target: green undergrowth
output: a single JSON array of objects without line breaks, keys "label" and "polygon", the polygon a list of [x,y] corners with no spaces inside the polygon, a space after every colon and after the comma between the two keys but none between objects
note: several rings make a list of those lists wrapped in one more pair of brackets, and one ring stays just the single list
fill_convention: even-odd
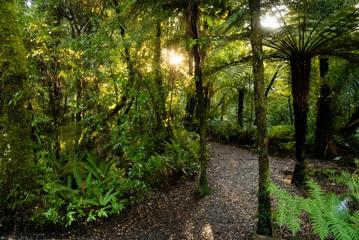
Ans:
[{"label": "green undergrowth", "polygon": [[[13,222],[41,227],[49,224],[67,227],[76,223],[87,223],[121,213],[126,207],[145,200],[154,188],[163,187],[168,185],[179,179],[191,179],[198,174],[199,169],[198,160],[199,143],[197,134],[185,131],[176,131],[173,138],[160,144],[160,150],[155,151],[155,146],[150,138],[137,144],[123,141],[120,152],[117,148],[118,141],[111,145],[112,151],[118,153],[101,159],[96,151],[70,151],[62,153],[58,160],[52,152],[44,148],[36,152],[36,161],[33,167],[36,173],[36,183],[34,188],[27,192],[20,192],[15,189],[7,196],[0,196],[1,205],[0,210],[3,214],[0,223],[9,225]],[[11,198],[18,200],[10,202],[6,200]]]},{"label": "green undergrowth", "polygon": [[295,144],[294,127],[290,125],[276,125],[269,128],[268,129],[268,139],[269,151],[273,153],[279,153],[283,152],[290,153],[294,152],[295,146]]},{"label": "green undergrowth", "polygon": [[[229,121],[225,121],[211,120],[208,125],[209,133],[213,140],[223,143],[237,143],[243,145],[251,146],[255,145],[256,141],[256,128],[254,127],[241,128],[235,123]],[[281,153],[293,153],[295,148],[294,127],[290,125],[276,125],[268,128],[268,137],[269,151],[274,154]]]},{"label": "green undergrowth", "polygon": [[345,192],[338,194],[327,192],[316,182],[312,180],[307,182],[308,194],[306,197],[293,195],[273,184],[270,188],[271,193],[276,200],[276,209],[274,213],[274,219],[280,226],[289,229],[294,236],[301,230],[303,219],[303,214],[307,214],[314,235],[322,239],[336,239],[340,240],[359,239],[359,176],[358,171],[351,173],[345,171],[338,175],[330,174],[330,179],[343,186],[346,190]]},{"label": "green undergrowth", "polygon": [[230,121],[210,120],[208,123],[208,131],[213,140],[223,143],[242,143],[246,145],[253,145],[255,142],[256,133],[255,128],[249,128],[243,129],[237,124]]}]

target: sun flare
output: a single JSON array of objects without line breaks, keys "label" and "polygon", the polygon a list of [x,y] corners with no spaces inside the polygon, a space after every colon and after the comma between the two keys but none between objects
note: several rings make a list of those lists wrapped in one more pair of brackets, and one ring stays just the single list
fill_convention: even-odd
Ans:
[{"label": "sun flare", "polygon": [[265,28],[273,29],[277,29],[280,28],[280,24],[278,20],[275,16],[269,15],[267,15],[262,18],[261,19],[261,26]]},{"label": "sun flare", "polygon": [[167,52],[167,56],[169,63],[170,64],[176,66],[180,65],[183,61],[183,56],[180,54],[179,54],[172,50],[171,50]]}]

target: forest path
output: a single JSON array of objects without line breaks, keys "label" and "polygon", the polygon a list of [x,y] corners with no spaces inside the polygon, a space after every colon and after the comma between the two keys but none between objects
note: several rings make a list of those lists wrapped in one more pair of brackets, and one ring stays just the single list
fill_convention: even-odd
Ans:
[{"label": "forest path", "polygon": [[[252,239],[256,224],[256,217],[258,170],[257,156],[248,150],[242,149],[235,146],[211,142],[209,147],[210,151],[210,161],[208,171],[209,184],[213,191],[211,195],[201,199],[195,198],[195,183],[190,181],[178,184],[166,191],[156,192],[150,200],[136,206],[122,214],[98,225],[92,225],[87,228],[62,234],[61,239],[110,239],[133,240],[157,240],[161,239],[180,240],[195,240],[204,239],[209,240]],[[283,170],[290,170],[293,165],[293,160],[271,158],[272,176],[276,182],[283,180],[288,183],[289,177],[282,174]]]}]

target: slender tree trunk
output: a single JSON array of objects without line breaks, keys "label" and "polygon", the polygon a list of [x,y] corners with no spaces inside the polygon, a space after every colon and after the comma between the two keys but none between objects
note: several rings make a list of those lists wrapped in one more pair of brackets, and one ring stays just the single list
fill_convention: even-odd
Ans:
[{"label": "slender tree trunk", "polygon": [[251,40],[253,59],[253,73],[255,89],[256,120],[258,140],[258,148],[259,156],[258,160],[259,170],[259,179],[258,202],[258,215],[257,234],[269,236],[272,236],[271,217],[271,206],[269,190],[268,189],[270,181],[269,163],[268,154],[267,122],[266,115],[266,105],[264,81],[263,51],[262,48],[262,34],[260,24],[260,17],[261,13],[260,10],[261,0],[249,0],[251,20]]},{"label": "slender tree trunk", "polygon": [[317,158],[324,158],[327,153],[328,145],[330,143],[332,134],[332,116],[330,106],[331,97],[330,96],[330,88],[325,79],[329,69],[328,58],[320,58],[320,76],[323,82],[320,88],[320,95],[318,99],[317,106],[317,117],[315,135],[315,150],[314,152]]},{"label": "slender tree trunk", "polygon": [[82,103],[83,83],[81,78],[77,77],[76,80],[76,105],[77,111],[75,117],[76,122],[80,122],[82,118],[83,113],[81,109],[80,111],[81,103]]},{"label": "slender tree trunk", "polygon": [[193,53],[190,48],[188,51],[188,73],[191,77],[193,74]]},{"label": "slender tree trunk", "polygon": [[[190,86],[187,92],[187,98],[185,115],[184,120],[185,128],[193,130],[193,125],[192,125],[195,113],[197,101],[196,100],[196,94],[192,92],[191,86]],[[190,30],[188,27],[186,35],[188,43],[187,42],[186,48],[188,56],[188,72],[189,76],[193,77],[193,64],[194,62],[193,51],[189,43],[189,39],[191,39],[191,35]],[[190,12],[186,12],[186,16],[188,20],[189,19],[189,15],[187,14]]]},{"label": "slender tree trunk", "polygon": [[244,104],[245,88],[243,87],[237,89],[238,94],[237,111],[237,122],[240,127],[243,127],[243,116]]},{"label": "slender tree trunk", "polygon": [[[25,106],[27,102],[27,91],[24,83],[27,79],[26,56],[25,49],[21,40],[16,15],[16,5],[14,0],[0,0],[0,54],[1,58],[0,63],[0,70],[1,102],[3,103],[0,110],[0,180],[0,204],[6,205],[1,201],[7,198],[7,206],[12,201],[25,201],[24,197],[31,189],[33,185],[32,173],[33,155],[33,147],[31,139],[30,116]],[[16,189],[17,192],[25,193],[20,196],[14,196],[8,195],[11,191]]]},{"label": "slender tree trunk", "polygon": [[61,82],[59,76],[58,78],[57,69],[57,59],[52,59],[55,63],[50,67],[53,69],[49,69],[47,75],[49,79],[49,105],[51,114],[53,121],[53,127],[55,148],[54,150],[56,158],[57,159],[59,159],[60,155],[60,140],[59,127],[61,126],[62,120],[62,112],[61,105],[62,95]]},{"label": "slender tree trunk", "polygon": [[304,154],[304,149],[306,140],[307,122],[308,103],[309,85],[310,76],[311,68],[311,58],[304,56],[299,56],[293,58],[290,63],[291,64],[292,84],[292,94],[293,98],[294,118],[295,133],[296,147],[296,161],[295,168],[293,173],[292,182],[300,186],[304,186],[306,178],[306,164]]},{"label": "slender tree trunk", "polygon": [[196,93],[198,102],[199,124],[200,146],[200,158],[199,158],[201,167],[199,179],[199,185],[198,192],[200,196],[206,196],[209,192],[207,177],[207,170],[208,158],[207,154],[206,133],[207,129],[206,120],[206,107],[205,90],[203,85],[202,68],[202,64],[201,47],[198,41],[200,37],[200,29],[199,25],[200,23],[199,0],[194,0],[189,2],[188,11],[188,26],[191,38],[195,43],[192,48],[193,55],[194,59],[194,76],[196,88]]},{"label": "slender tree trunk", "polygon": [[184,119],[184,121],[186,128],[193,130],[193,118],[194,120],[197,104],[196,94],[192,92],[188,92],[187,95],[186,111]]},{"label": "slender tree trunk", "polygon": [[[186,114],[185,112],[184,123],[186,128],[192,130],[196,128],[193,126],[193,122],[195,115],[196,107],[197,103],[196,94],[192,92],[192,90],[191,86],[190,86],[187,93]],[[194,62],[193,51],[191,48],[189,43],[187,44],[188,62],[188,72],[189,76],[193,77],[193,64]],[[188,28],[187,33],[187,40],[191,39],[190,32]],[[186,16],[189,20],[188,12],[187,11]]]},{"label": "slender tree trunk", "polygon": [[166,117],[166,108],[165,110],[166,104],[166,95],[164,89],[162,77],[161,66],[161,22],[158,20],[156,23],[156,34],[155,43],[154,62],[155,76],[157,92],[157,97],[156,95],[158,105],[155,110],[157,125],[156,130],[160,132],[163,128],[163,122]]}]

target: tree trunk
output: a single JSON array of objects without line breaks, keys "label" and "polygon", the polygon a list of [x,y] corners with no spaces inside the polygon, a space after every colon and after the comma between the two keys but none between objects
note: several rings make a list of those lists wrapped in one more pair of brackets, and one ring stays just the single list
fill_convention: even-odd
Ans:
[{"label": "tree trunk", "polygon": [[76,122],[80,122],[83,116],[83,113],[81,109],[82,106],[81,106],[83,94],[83,82],[81,78],[77,77],[76,80],[76,105],[77,111],[75,117]]},{"label": "tree trunk", "polygon": [[47,70],[47,77],[49,78],[48,82],[49,88],[49,106],[51,114],[53,121],[53,131],[54,135],[53,135],[55,147],[54,151],[55,153],[56,159],[59,159],[60,155],[60,140],[59,127],[61,126],[62,118],[62,112],[61,105],[62,95],[61,82],[59,76],[58,78],[57,69],[57,59],[55,58],[50,66],[51,69]]},{"label": "tree trunk", "polygon": [[292,94],[293,98],[294,118],[295,134],[296,146],[296,161],[295,168],[293,173],[292,182],[299,186],[304,186],[306,178],[306,164],[304,154],[304,150],[306,139],[307,122],[308,102],[309,84],[311,68],[311,58],[304,56],[298,56],[293,58],[290,62],[291,67],[292,83]]},{"label": "tree trunk", "polygon": [[237,111],[237,122],[240,127],[243,127],[243,119],[244,101],[245,91],[244,87],[242,87],[237,89],[238,94]]},{"label": "tree trunk", "polygon": [[329,86],[325,80],[327,74],[329,69],[328,60],[327,58],[320,58],[320,76],[323,82],[320,88],[320,95],[318,99],[317,106],[317,117],[315,135],[315,150],[314,152],[316,157],[320,158],[324,158],[328,154],[327,147],[331,140],[332,132],[332,116],[330,106],[331,97],[330,96],[331,91]]},{"label": "tree trunk", "polygon": [[187,95],[186,111],[184,119],[184,123],[186,128],[191,130],[195,129],[193,126],[193,121],[195,117],[195,115],[197,104],[196,94],[192,92],[188,92]]},{"label": "tree trunk", "polygon": [[161,67],[161,22],[158,20],[156,24],[156,34],[155,43],[154,62],[155,76],[157,92],[157,97],[156,95],[158,106],[153,110],[155,111],[157,124],[156,129],[157,131],[161,131],[163,128],[163,122],[166,117],[166,108],[165,110],[166,104],[166,95],[164,89],[162,78]]},{"label": "tree trunk", "polygon": [[251,17],[251,40],[253,59],[253,73],[255,89],[255,97],[256,119],[258,142],[258,147],[259,157],[258,157],[259,173],[258,208],[258,215],[257,234],[269,236],[272,236],[271,215],[271,206],[269,190],[268,189],[270,181],[269,163],[268,154],[267,122],[266,115],[266,105],[264,81],[264,68],[263,63],[262,40],[262,35],[260,23],[260,10],[261,0],[249,0],[250,13]]},{"label": "tree trunk", "polygon": [[0,0],[0,31],[1,35],[0,42],[0,53],[1,57],[0,66],[0,86],[2,86],[1,96],[0,96],[2,104],[0,111],[0,200],[0,204],[6,204],[2,200],[7,199],[8,206],[11,201],[24,201],[21,196],[7,195],[13,190],[24,193],[23,196],[27,195],[27,192],[32,190],[34,180],[32,179],[33,149],[32,143],[30,138],[31,130],[30,125],[31,119],[25,107],[26,102],[27,93],[24,83],[27,79],[26,58],[25,49],[23,45],[17,23],[15,1],[13,0]]},{"label": "tree trunk", "polygon": [[188,27],[190,35],[194,43],[192,49],[194,60],[194,76],[196,89],[196,93],[198,102],[199,125],[200,145],[200,159],[199,157],[201,167],[199,179],[199,185],[198,192],[200,196],[206,196],[209,192],[207,177],[207,168],[208,160],[207,156],[206,135],[207,128],[206,123],[206,108],[205,89],[203,85],[202,68],[202,64],[201,47],[198,41],[200,37],[200,33],[199,23],[200,19],[199,4],[199,0],[194,0],[189,2],[188,11]]}]

